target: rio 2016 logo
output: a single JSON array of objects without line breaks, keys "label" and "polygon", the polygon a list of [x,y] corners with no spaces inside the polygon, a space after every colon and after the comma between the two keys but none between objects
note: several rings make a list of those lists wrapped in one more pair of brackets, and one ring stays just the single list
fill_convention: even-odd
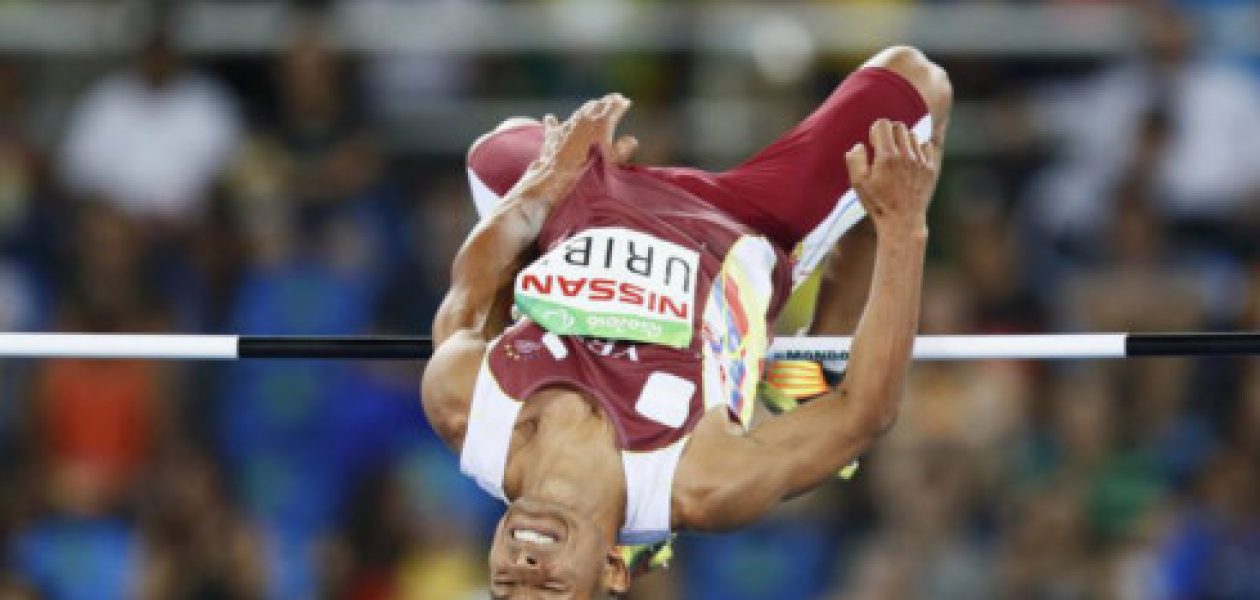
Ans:
[{"label": "rio 2016 logo", "polygon": [[575,324],[575,318],[570,312],[562,309],[550,309],[540,313],[540,320],[546,324],[548,329],[557,329],[565,331],[571,330]]}]

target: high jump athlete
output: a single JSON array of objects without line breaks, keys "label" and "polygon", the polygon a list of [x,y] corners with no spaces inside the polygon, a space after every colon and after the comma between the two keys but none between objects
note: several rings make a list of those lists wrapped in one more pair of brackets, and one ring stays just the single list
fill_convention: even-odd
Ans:
[{"label": "high jump athlete", "polygon": [[[453,261],[451,287],[432,325],[435,349],[422,380],[423,409],[439,434],[460,457],[461,470],[509,506],[495,533],[489,558],[492,598],[584,598],[626,591],[639,564],[626,548],[653,548],[678,531],[724,531],[756,520],[780,501],[817,487],[869,446],[895,419],[917,324],[929,201],[935,186],[952,93],[945,72],[912,48],[894,46],[875,55],[845,80],[814,114],[745,163],[715,174],[688,168],[634,166],[623,163],[635,142],[612,135],[630,103],[616,94],[586,104],[565,122],[512,121],[486,136],[470,151],[469,167],[486,213]],[[773,419],[753,418],[754,400],[775,318],[794,286],[822,264],[832,250],[812,334],[855,333],[845,379],[808,403]]]}]

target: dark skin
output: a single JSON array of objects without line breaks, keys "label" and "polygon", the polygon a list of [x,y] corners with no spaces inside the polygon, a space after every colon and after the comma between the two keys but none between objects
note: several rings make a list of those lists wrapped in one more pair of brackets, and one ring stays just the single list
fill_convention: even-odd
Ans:
[{"label": "dark skin", "polygon": [[[806,405],[746,431],[732,425],[723,410],[704,414],[681,457],[670,496],[674,530],[724,531],[753,522],[783,500],[817,487],[863,451],[890,426],[896,415],[917,323],[927,229],[925,216],[940,165],[936,142],[918,145],[904,125],[880,119],[871,126],[871,149],[859,143],[845,156],[851,180],[870,217],[868,268],[870,282],[856,327],[848,373],[841,385]],[[625,484],[613,426],[594,399],[573,388],[559,386],[542,389],[525,401],[512,435],[503,488],[511,504],[498,527],[489,556],[493,598],[589,598],[604,592],[625,593],[631,576],[615,548],[617,532],[624,519]],[[618,95],[586,104],[563,124],[550,117],[545,121],[546,139],[541,155],[493,213],[474,229],[453,263],[451,288],[433,324],[435,351],[421,382],[424,410],[437,431],[456,453],[462,449],[473,385],[489,344],[509,323],[513,278],[531,256],[540,228],[556,202],[563,199],[584,168],[593,147],[617,158],[634,143],[624,139],[613,142],[612,131],[630,104]],[[552,545],[513,539],[513,530],[541,531],[557,541]]]}]

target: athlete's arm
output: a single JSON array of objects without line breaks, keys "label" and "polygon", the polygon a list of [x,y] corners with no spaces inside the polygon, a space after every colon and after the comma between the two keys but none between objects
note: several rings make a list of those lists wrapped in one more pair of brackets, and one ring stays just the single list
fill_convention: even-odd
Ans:
[{"label": "athlete's arm", "polygon": [[441,437],[453,446],[461,446],[469,399],[487,342],[508,325],[513,279],[532,251],[542,227],[553,206],[566,196],[585,168],[592,148],[606,135],[610,120],[621,116],[629,102],[619,96],[610,96],[587,103],[562,124],[549,116],[545,122],[545,140],[538,159],[532,163],[494,212],[475,226],[452,263],[451,285],[436,315],[432,329],[434,351],[422,378],[422,398],[427,416]]},{"label": "athlete's arm", "polygon": [[515,276],[529,255],[545,221],[553,206],[566,195],[586,165],[590,150],[598,141],[613,97],[585,104],[563,125],[548,116],[544,145],[537,160],[532,163],[494,212],[476,225],[453,261],[451,286],[435,318],[432,332],[435,346],[439,346],[458,332],[470,330],[485,340],[500,332],[506,319],[505,295],[510,291]]},{"label": "athlete's arm", "polygon": [[846,156],[854,187],[873,222],[877,238],[869,296],[856,330],[848,370],[843,383],[827,394],[741,436],[695,434],[684,457],[675,485],[676,526],[696,530],[720,530],[743,525],[761,516],[778,502],[808,490],[833,476],[891,426],[897,413],[918,321],[921,283],[927,235],[925,212],[935,184],[939,163],[934,146],[917,144],[903,124],[879,120],[871,128],[874,163],[868,167],[865,148],[859,144]]}]

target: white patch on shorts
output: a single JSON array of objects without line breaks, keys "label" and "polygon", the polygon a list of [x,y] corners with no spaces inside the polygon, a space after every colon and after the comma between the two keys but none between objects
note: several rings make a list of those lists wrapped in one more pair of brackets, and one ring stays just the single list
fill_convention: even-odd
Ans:
[{"label": "white patch on shorts", "polygon": [[690,411],[691,398],[695,392],[696,386],[694,382],[668,373],[654,372],[648,378],[642,389],[635,406],[638,413],[668,427],[679,428],[684,424]]}]

